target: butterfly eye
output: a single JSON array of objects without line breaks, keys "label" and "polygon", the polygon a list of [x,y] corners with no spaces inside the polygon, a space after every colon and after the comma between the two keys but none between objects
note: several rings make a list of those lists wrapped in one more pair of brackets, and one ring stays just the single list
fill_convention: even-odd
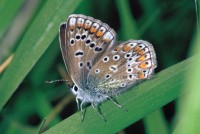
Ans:
[{"label": "butterfly eye", "polygon": [[78,91],[78,87],[75,85],[74,85],[71,90],[72,90],[72,93],[76,95],[77,95]]}]

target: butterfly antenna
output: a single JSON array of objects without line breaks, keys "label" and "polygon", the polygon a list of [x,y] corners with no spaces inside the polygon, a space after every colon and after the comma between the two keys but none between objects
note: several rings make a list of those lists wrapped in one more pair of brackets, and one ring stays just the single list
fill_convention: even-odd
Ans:
[{"label": "butterfly antenna", "polygon": [[120,108],[127,112],[128,112],[128,110],[122,106],[114,99],[108,96],[109,99],[116,105]]},{"label": "butterfly antenna", "polygon": [[56,82],[67,82],[69,81],[64,79],[61,79],[57,80],[45,81],[45,83],[49,83],[50,84]]},{"label": "butterfly antenna", "polygon": [[104,121],[106,122],[106,120],[97,106],[97,109],[94,104],[95,103],[91,103],[92,107],[94,108],[97,113],[99,113],[99,114]]}]

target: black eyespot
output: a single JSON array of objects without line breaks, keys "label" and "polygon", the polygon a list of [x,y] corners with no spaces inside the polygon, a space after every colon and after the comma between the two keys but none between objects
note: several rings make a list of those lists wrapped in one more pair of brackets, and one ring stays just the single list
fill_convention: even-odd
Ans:
[{"label": "black eyespot", "polygon": [[113,60],[117,60],[121,57],[118,55],[114,55],[113,58]]},{"label": "black eyespot", "polygon": [[98,69],[96,69],[95,72],[98,73],[101,71]]},{"label": "black eyespot", "polygon": [[102,48],[97,47],[96,46],[95,51],[99,51],[97,52],[102,51]]},{"label": "black eyespot", "polygon": [[76,35],[76,39],[80,39],[80,36],[78,35]]},{"label": "black eyespot", "polygon": [[131,75],[127,76],[131,79],[133,78],[133,75]]},{"label": "black eyespot", "polygon": [[80,65],[81,68],[83,65],[82,61],[79,65]]},{"label": "black eyespot", "polygon": [[111,81],[114,81],[116,79],[111,79]]},{"label": "black eyespot", "polygon": [[117,70],[116,67],[111,66],[110,68],[115,71]]},{"label": "black eyespot", "polygon": [[121,87],[125,87],[125,84],[123,83],[122,82]]},{"label": "black eyespot", "polygon": [[131,72],[133,70],[129,68],[128,71],[129,72]]},{"label": "black eyespot", "polygon": [[138,45],[138,47],[142,48],[142,45]]},{"label": "black eyespot", "polygon": [[88,69],[92,69],[90,68],[92,67],[90,62],[87,62],[86,65]]},{"label": "black eyespot", "polygon": [[99,47],[97,47],[96,46],[95,51],[98,51]]},{"label": "black eyespot", "polygon": [[92,48],[96,45],[93,43],[92,43],[90,44],[90,48]]},{"label": "black eyespot", "polygon": [[75,53],[75,56],[81,56],[85,53],[79,51]]},{"label": "black eyespot", "polygon": [[127,59],[129,56],[130,58],[130,54],[126,54]]},{"label": "black eyespot", "polygon": [[87,66],[90,66],[90,62],[87,62]]},{"label": "black eyespot", "polygon": [[87,41],[86,39],[86,44],[89,44],[90,42],[89,38]]},{"label": "black eyespot", "polygon": [[73,44],[74,44],[74,40],[71,40],[70,43]]},{"label": "black eyespot", "polygon": [[111,76],[108,74],[104,77],[109,78]]},{"label": "black eyespot", "polygon": [[100,47],[98,51],[102,51],[102,47],[101,49]]},{"label": "black eyespot", "polygon": [[86,35],[82,35],[81,39],[84,40],[86,37]]}]

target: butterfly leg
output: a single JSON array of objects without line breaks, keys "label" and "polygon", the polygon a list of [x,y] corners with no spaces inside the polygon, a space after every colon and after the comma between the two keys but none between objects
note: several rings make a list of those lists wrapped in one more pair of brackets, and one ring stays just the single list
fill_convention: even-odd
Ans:
[{"label": "butterfly leg", "polygon": [[122,106],[114,99],[109,96],[107,97],[117,106],[127,112],[128,112],[128,110]]},{"label": "butterfly leg", "polygon": [[80,105],[81,112],[82,122],[83,122],[85,114],[85,109],[83,109],[83,106],[84,102],[82,101]]},{"label": "butterfly leg", "polygon": [[76,97],[76,100],[78,111],[81,111],[81,115],[82,121],[83,123],[85,112],[85,108],[83,111],[83,106],[84,102],[82,101],[80,105],[79,103],[79,99],[80,98]]},{"label": "butterfly leg", "polygon": [[93,103],[91,103],[92,107],[94,108],[97,113],[99,113],[99,114],[104,121],[106,122],[106,120],[102,114],[98,106],[97,106]]},{"label": "butterfly leg", "polygon": [[76,97],[76,100],[78,111],[80,110],[79,99],[80,98]]}]

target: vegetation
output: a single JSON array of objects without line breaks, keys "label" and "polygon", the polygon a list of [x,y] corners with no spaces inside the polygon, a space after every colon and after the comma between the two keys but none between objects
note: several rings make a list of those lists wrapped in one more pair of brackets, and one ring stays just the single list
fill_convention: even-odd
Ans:
[{"label": "vegetation", "polygon": [[[113,1],[109,0],[96,1],[90,0],[67,0],[30,1],[20,0],[16,1],[0,0],[0,10],[1,14],[0,19],[0,133],[10,134],[25,133],[42,133],[46,134],[53,133],[128,133],[166,134],[171,133],[177,134],[200,133],[199,123],[200,111],[199,105],[200,103],[200,87],[199,83],[200,69],[200,55],[196,54],[200,52],[199,27],[199,6],[200,0],[192,1],[184,0],[180,1],[154,0],[149,1],[145,0],[117,0]],[[72,13],[84,14],[99,19],[108,24],[118,33],[118,40],[137,39],[147,40],[153,44],[157,55],[158,67],[154,76],[151,80],[147,80],[133,87],[126,92],[116,97],[116,100],[128,110],[128,113],[117,107],[110,101],[106,101],[100,105],[101,110],[107,121],[105,123],[94,110],[89,105],[86,111],[85,120],[81,122],[80,112],[77,112],[75,98],[64,83],[46,84],[46,80],[62,79],[67,77],[59,46],[58,33],[59,25]]]}]

